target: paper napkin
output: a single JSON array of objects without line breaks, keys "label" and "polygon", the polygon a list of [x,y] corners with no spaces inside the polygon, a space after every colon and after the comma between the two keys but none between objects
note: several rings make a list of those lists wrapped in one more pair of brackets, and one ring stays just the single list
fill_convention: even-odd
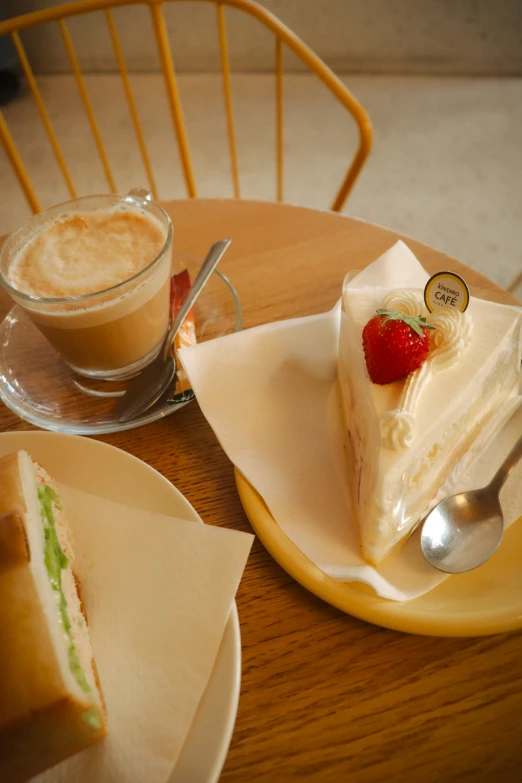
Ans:
[{"label": "paper napkin", "polygon": [[167,783],[186,739],[200,700],[211,675],[233,601],[252,543],[251,535],[142,511],[62,486],[59,493],[70,516],[75,542],[75,570],[81,583],[95,657],[107,707],[109,735],[103,742],[73,757],[34,779],[40,783]]},{"label": "paper napkin", "polygon": [[[403,548],[388,558],[379,570],[369,565],[361,557],[358,528],[350,508],[348,472],[343,446],[343,424],[337,389],[337,358],[340,310],[338,306],[326,314],[268,324],[182,350],[180,357],[202,410],[228,456],[263,498],[276,522],[302,553],[326,574],[337,580],[362,582],[372,587],[382,597],[405,601],[427,592],[446,577],[425,562],[420,550],[418,534],[412,536]],[[377,261],[352,278],[350,286],[378,284],[387,287],[423,287],[428,278],[405,243],[399,242]],[[522,414],[512,421],[457,489],[467,489],[485,484],[522,430]],[[517,477],[513,476],[504,489],[502,498],[508,526],[522,513],[522,468]]]}]

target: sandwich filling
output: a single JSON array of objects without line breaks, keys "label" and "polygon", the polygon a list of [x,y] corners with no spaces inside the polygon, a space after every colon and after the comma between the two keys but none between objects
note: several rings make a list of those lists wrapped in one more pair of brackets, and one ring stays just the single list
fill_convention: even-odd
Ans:
[{"label": "sandwich filling", "polygon": [[91,689],[83,670],[71,636],[72,625],[62,583],[62,571],[67,568],[69,561],[60,544],[57,533],[53,510],[53,503],[58,509],[62,508],[57,494],[53,488],[42,483],[38,488],[38,496],[44,530],[45,545],[44,554],[46,568],[52,588],[57,593],[59,613],[64,631],[68,638],[68,656],[70,669],[82,690],[86,693],[90,693]]},{"label": "sandwich filling", "polygon": [[54,614],[54,637],[56,641],[56,651],[69,676],[83,696],[87,707],[81,718],[94,730],[102,729],[101,698],[97,683],[92,648],[74,573],[74,555],[72,533],[58,494],[47,472],[24,453],[20,452],[22,472],[33,475],[34,499],[27,497],[27,502],[38,514],[41,525],[29,527],[30,549],[41,552],[41,558],[33,558],[33,568],[39,571],[50,587],[40,595],[50,620]]}]

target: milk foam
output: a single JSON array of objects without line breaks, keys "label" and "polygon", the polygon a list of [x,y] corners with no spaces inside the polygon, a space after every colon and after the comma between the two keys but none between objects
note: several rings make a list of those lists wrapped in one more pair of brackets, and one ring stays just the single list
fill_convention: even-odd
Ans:
[{"label": "milk foam", "polygon": [[101,291],[129,279],[146,267],[159,255],[165,243],[166,233],[158,220],[138,208],[118,206],[109,210],[86,212],[67,213],[48,223],[31,239],[27,242],[14,259],[9,270],[9,283],[19,291],[33,296],[59,298],[84,295]]}]

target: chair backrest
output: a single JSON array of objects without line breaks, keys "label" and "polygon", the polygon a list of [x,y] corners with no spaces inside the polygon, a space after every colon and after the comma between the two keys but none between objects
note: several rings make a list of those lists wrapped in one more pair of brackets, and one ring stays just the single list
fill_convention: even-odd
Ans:
[{"label": "chair backrest", "polygon": [[[93,108],[85,84],[79,62],[67,24],[66,18],[103,10],[149,186],[154,197],[158,198],[156,184],[113,14],[110,8],[133,5],[149,5],[150,13],[178,148],[187,195],[195,198],[197,191],[188,138],[163,8],[163,0],[77,0],[79,1],[26,14],[0,23],[0,35],[10,34],[17,50],[21,65],[70,195],[73,199],[77,194],[61,148],[21,39],[20,32],[44,23],[54,22],[58,24],[103,168],[110,192],[116,192],[116,185]],[[283,54],[285,45],[317,76],[355,120],[358,128],[359,143],[330,208],[336,211],[341,209],[370,151],[372,140],[371,124],[367,113],[331,69],[271,13],[252,0],[193,0],[214,3],[216,7],[224,99],[233,190],[236,199],[241,197],[231,83],[231,72],[224,7],[229,6],[251,15],[274,34],[275,97],[276,139],[275,149],[276,171],[276,199],[283,200],[284,131],[283,92]],[[0,111],[0,140],[32,210],[36,213],[41,208],[35,191],[3,114]],[[180,0],[165,0],[174,4]]]}]

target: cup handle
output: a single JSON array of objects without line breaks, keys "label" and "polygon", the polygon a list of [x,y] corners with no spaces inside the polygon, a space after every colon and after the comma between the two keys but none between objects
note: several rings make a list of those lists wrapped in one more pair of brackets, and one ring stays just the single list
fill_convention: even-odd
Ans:
[{"label": "cup handle", "polygon": [[143,199],[147,201],[152,201],[152,193],[146,189],[138,188],[134,188],[129,191],[128,196],[135,196],[139,198]]}]

